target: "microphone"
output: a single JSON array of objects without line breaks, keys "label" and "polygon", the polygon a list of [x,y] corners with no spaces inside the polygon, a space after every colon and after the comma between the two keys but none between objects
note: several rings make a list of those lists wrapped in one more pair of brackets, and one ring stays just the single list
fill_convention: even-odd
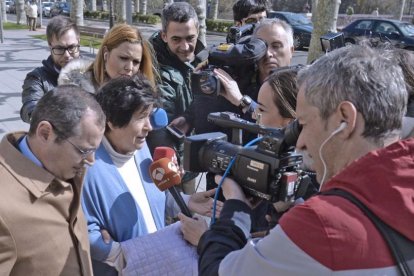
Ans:
[{"label": "microphone", "polygon": [[175,163],[177,162],[177,159],[175,150],[169,147],[160,146],[155,148],[153,156],[153,161],[156,161],[160,159],[165,157],[167,158]]},{"label": "microphone", "polygon": [[155,130],[162,128],[168,125],[168,119],[167,114],[165,110],[161,108],[156,108],[152,113],[150,117],[150,121],[153,128]]},{"label": "microphone", "polygon": [[171,160],[166,157],[164,157],[153,162],[150,166],[150,176],[153,181],[160,191],[164,191],[168,189],[178,205],[182,213],[187,216],[191,218],[192,217],[191,213],[180,194],[176,189],[175,186],[181,183],[181,178],[178,172],[178,167]]}]

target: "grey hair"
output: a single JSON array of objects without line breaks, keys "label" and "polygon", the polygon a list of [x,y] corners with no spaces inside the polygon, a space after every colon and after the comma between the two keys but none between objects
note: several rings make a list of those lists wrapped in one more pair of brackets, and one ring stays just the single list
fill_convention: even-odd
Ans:
[{"label": "grey hair", "polygon": [[55,142],[59,142],[71,137],[79,135],[80,127],[79,128],[80,122],[84,115],[90,110],[96,114],[96,125],[104,129],[106,118],[99,104],[96,100],[94,95],[75,85],[64,85],[56,87],[52,90],[46,93],[38,102],[32,114],[32,118],[30,124],[29,135],[34,135],[40,122],[47,121],[51,124],[57,137]]},{"label": "grey hair", "polygon": [[266,18],[262,20],[261,20],[255,28],[252,36],[257,39],[257,33],[258,33],[260,29],[267,27],[271,27],[274,25],[278,25],[282,27],[286,32],[288,35],[287,39],[289,48],[294,46],[293,35],[293,30],[291,26],[289,24],[282,20],[277,18]]},{"label": "grey hair", "polygon": [[342,101],[350,101],[365,120],[365,129],[361,136],[371,139],[378,144],[385,139],[392,138],[401,127],[403,117],[406,111],[407,99],[407,92],[401,68],[384,50],[380,50],[361,45],[355,45],[338,49],[327,54],[318,59],[315,63],[299,72],[298,79],[299,87],[304,90],[306,100],[312,105],[318,108],[322,119],[326,121]]},{"label": "grey hair", "polygon": [[166,32],[168,26],[171,21],[179,23],[185,23],[192,19],[194,20],[196,28],[198,29],[199,27],[199,21],[196,13],[194,9],[189,3],[185,2],[174,2],[174,3],[167,5],[164,9],[163,8],[161,22],[162,20],[162,32]]}]

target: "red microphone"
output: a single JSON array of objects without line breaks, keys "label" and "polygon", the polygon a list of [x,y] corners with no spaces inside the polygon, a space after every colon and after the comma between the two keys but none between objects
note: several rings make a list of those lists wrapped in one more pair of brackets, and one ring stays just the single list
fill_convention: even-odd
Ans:
[{"label": "red microphone", "polygon": [[161,146],[155,148],[153,156],[153,161],[156,161],[160,159],[165,157],[174,162],[177,160],[176,154],[175,150],[169,147],[165,147]]},{"label": "red microphone", "polygon": [[191,213],[180,194],[176,189],[175,186],[181,183],[181,178],[178,172],[178,167],[171,160],[166,157],[165,157],[153,162],[150,166],[150,176],[153,181],[158,188],[162,191],[168,189],[174,198],[180,209],[182,213],[189,217],[192,217]]}]

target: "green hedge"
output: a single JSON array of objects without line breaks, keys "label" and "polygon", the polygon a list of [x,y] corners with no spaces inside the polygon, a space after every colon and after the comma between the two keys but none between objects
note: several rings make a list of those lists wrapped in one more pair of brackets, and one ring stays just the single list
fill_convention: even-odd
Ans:
[{"label": "green hedge", "polygon": [[206,22],[206,26],[208,31],[210,31],[221,32],[226,33],[231,26],[233,26],[233,22],[228,20],[217,20],[207,19]]},{"label": "green hedge", "polygon": [[159,16],[155,15],[147,15],[139,14],[135,13],[134,15],[133,13],[133,20],[134,22],[138,22],[150,24],[156,24],[161,22],[161,20]]}]

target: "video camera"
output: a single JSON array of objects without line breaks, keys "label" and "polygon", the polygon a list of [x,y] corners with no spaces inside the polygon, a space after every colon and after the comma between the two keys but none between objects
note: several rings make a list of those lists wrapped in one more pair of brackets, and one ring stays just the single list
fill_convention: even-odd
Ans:
[{"label": "video camera", "polygon": [[[251,80],[250,76],[245,74],[251,73],[252,75],[256,70],[256,63],[266,54],[267,46],[263,40],[256,38],[246,37],[242,41],[235,43],[229,43],[212,46],[209,50],[208,65],[200,70],[192,73],[191,78],[191,88],[194,95],[203,95],[218,96],[220,92],[220,81],[213,72],[214,68],[221,68],[224,70],[238,83],[239,87],[246,87]],[[246,35],[245,33],[241,34],[237,35]],[[247,24],[253,26],[255,24]],[[238,29],[244,28],[243,26]]]},{"label": "video camera", "polygon": [[280,201],[291,202],[304,195],[311,180],[308,176],[300,170],[299,166],[302,162],[302,156],[295,153],[294,147],[299,136],[301,129],[297,121],[294,121],[286,127],[282,129],[267,128],[239,118],[237,114],[226,112],[218,112],[208,114],[208,120],[218,125],[239,131],[244,130],[254,133],[264,135],[257,145],[245,148],[240,145],[227,142],[227,136],[220,132],[208,133],[186,137],[184,141],[184,170],[195,172],[204,172],[208,171],[217,174],[223,174],[234,156],[235,160],[229,174],[244,190],[248,194],[273,202]]},{"label": "video camera", "polygon": [[226,42],[235,44],[239,42],[241,38],[251,35],[252,35],[257,23],[253,23],[251,24],[246,24],[242,26],[234,26],[230,27],[226,38]]}]

